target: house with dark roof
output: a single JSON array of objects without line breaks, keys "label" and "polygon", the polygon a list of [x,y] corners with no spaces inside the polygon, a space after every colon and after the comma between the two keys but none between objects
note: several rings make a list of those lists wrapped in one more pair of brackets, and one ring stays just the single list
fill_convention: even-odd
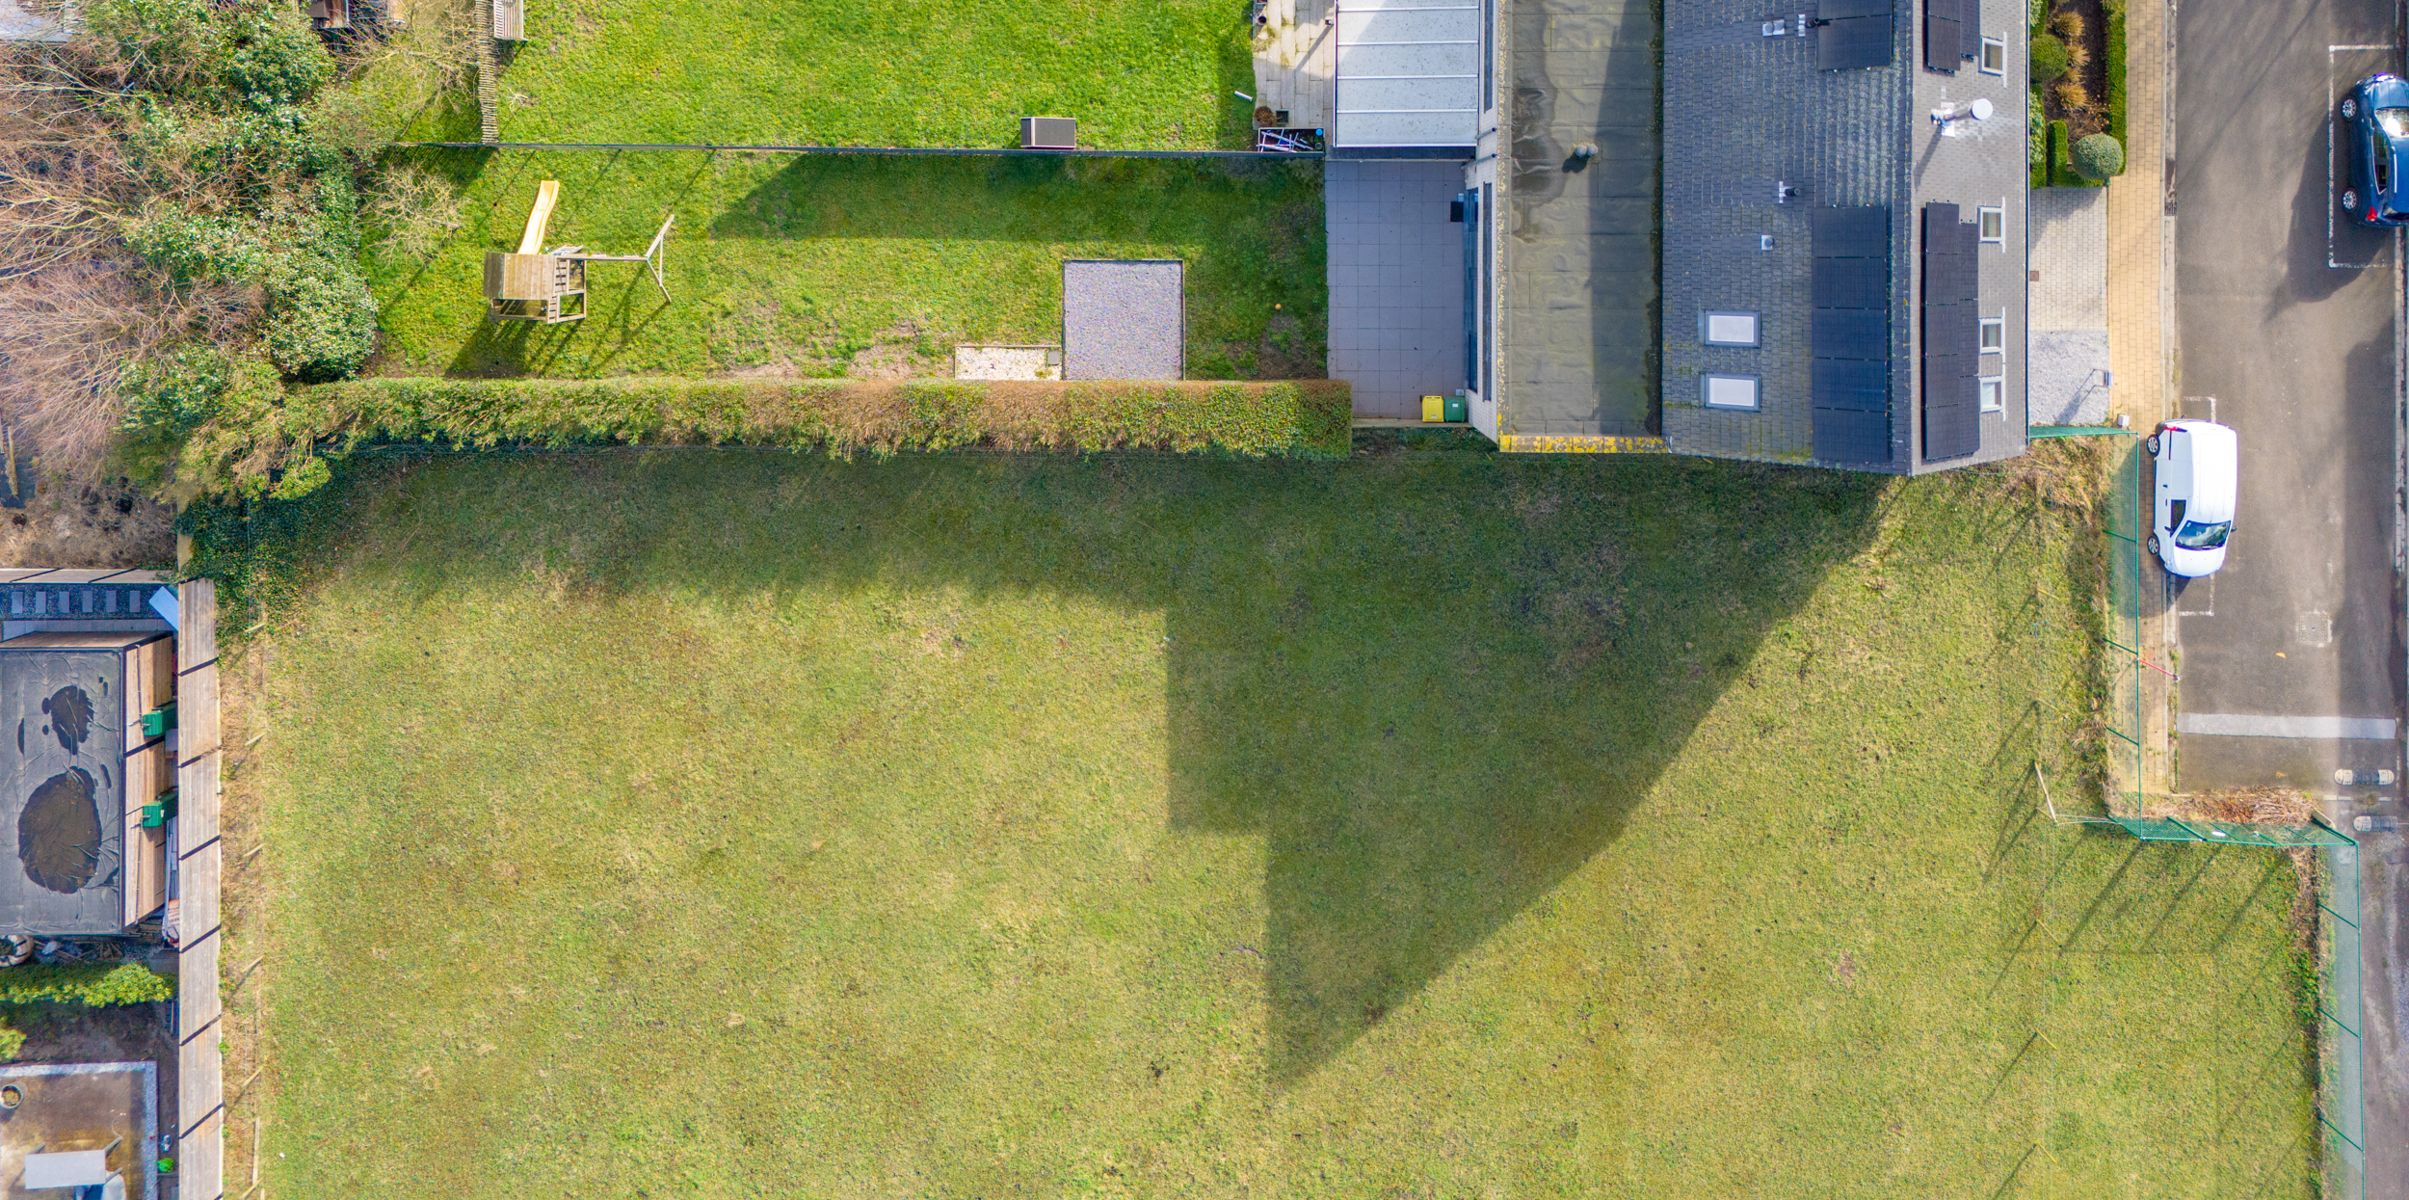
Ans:
[{"label": "house with dark roof", "polygon": [[2013,457],[2026,447],[2027,140],[2024,0],[1811,0],[1800,13],[1773,14],[1754,0],[1679,0],[1665,8],[1661,408],[1664,439],[1677,452],[1909,474]]},{"label": "house with dark roof", "polygon": [[2027,110],[2025,0],[1665,0],[1661,23],[1650,0],[1342,0],[1321,17],[1334,53],[1326,200],[1331,268],[1330,373],[1355,385],[1358,416],[1412,418],[1429,394],[1456,394],[1470,423],[1510,452],[1650,450],[1905,474],[2009,458],[2026,447]]}]

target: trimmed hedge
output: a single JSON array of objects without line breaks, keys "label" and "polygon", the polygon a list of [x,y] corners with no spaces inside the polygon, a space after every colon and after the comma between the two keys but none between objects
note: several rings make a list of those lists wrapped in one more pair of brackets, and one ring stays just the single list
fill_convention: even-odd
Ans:
[{"label": "trimmed hedge", "polygon": [[2116,139],[2120,145],[2129,144],[2127,124],[2127,39],[2126,20],[2127,0],[2103,0],[2102,10],[2105,23],[2105,72],[2107,83],[2107,126],[2105,132]]},{"label": "trimmed hedge", "polygon": [[292,389],[269,404],[220,396],[212,417],[155,460],[130,464],[138,478],[170,495],[301,496],[329,478],[325,460],[380,442],[458,448],[742,444],[820,450],[835,456],[982,447],[1007,450],[1154,450],[1258,457],[1335,458],[1351,452],[1351,391],[1336,381],[1047,383],[932,381],[618,379],[590,381],[408,377],[358,379]]},{"label": "trimmed hedge", "polygon": [[1326,381],[1253,383],[1078,383],[618,380],[589,381],[375,378],[303,388],[287,401],[286,413],[339,450],[369,442],[433,443],[458,447],[741,443],[824,450],[835,454],[940,451],[971,446],[1018,450],[1104,450],[1132,448],[1261,456],[1326,457],[1346,455],[1351,441],[1351,395],[1344,384]]}]

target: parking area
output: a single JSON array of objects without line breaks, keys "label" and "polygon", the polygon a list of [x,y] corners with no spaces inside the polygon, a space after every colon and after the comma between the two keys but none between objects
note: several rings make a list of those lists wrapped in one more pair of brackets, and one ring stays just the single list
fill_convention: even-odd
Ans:
[{"label": "parking area", "polygon": [[[2397,789],[2346,785],[2356,772],[2400,769],[2401,676],[2398,481],[2400,256],[2397,236],[2354,223],[2336,203],[2348,167],[2335,104],[2355,81],[2376,70],[2400,70],[2398,6],[2388,0],[2284,0],[2247,6],[2185,5],[2176,16],[2177,112],[2169,209],[2175,219],[2177,413],[2230,424],[2240,436],[2240,515],[2223,571],[2207,579],[2165,588],[2181,673],[2176,786],[2188,791],[2278,784],[2333,798],[2335,816],[2398,805]],[[2409,1196],[2409,1076],[2398,1036],[2409,1020],[2391,976],[2409,952],[2398,917],[2402,849],[2397,839],[2374,838],[2362,858],[2367,925],[2367,1196]]]},{"label": "parking area", "polygon": [[[2182,680],[2180,784],[2192,788],[2283,783],[2326,791],[2335,771],[2397,767],[2398,657],[2394,634],[2396,352],[2394,235],[2365,229],[2336,212],[2334,127],[2327,98],[2393,58],[2373,40],[2391,35],[2391,9],[2372,0],[2302,2],[2289,40],[2270,44],[2256,16],[2185,12],[2180,32],[2182,95],[2176,173],[2181,415],[2216,420],[2236,428],[2243,446],[2240,487],[2244,512],[2220,574],[2184,585],[2169,581],[2165,600],[2178,619]],[[2325,81],[2294,105],[2269,104],[2268,89],[2283,78]]]}]

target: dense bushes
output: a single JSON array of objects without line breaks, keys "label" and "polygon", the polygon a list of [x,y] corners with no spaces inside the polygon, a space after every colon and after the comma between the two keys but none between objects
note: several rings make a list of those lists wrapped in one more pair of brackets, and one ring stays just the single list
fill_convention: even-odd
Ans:
[{"label": "dense bushes", "polygon": [[146,429],[185,431],[180,437],[136,437],[154,448],[142,476],[173,494],[297,497],[328,477],[325,461],[373,444],[418,444],[470,449],[628,444],[743,444],[814,450],[842,456],[981,447],[1015,450],[1153,450],[1289,457],[1338,457],[1351,446],[1351,397],[1344,384],[1322,381],[1251,383],[1014,383],[630,379],[606,381],[366,379],[292,389],[281,397],[241,370],[240,359],[194,350],[162,369],[145,365],[128,378]]},{"label": "dense bushes", "polygon": [[[297,381],[337,380],[357,372],[374,351],[377,311],[359,264],[354,161],[319,133],[315,98],[336,74],[334,61],[291,0],[89,0],[74,40],[0,60],[0,85],[14,137],[0,137],[0,239],[13,269],[0,277],[0,311],[31,314],[0,331],[0,406],[26,413],[24,427],[54,470],[91,473],[124,444],[111,430],[156,437],[185,421],[162,419],[160,395],[131,396],[120,387],[188,375],[187,345],[202,341],[254,359]],[[124,367],[152,358],[163,360],[151,376]]]},{"label": "dense bushes", "polygon": [[137,963],[122,963],[111,966],[53,966],[31,965],[0,970],[0,1004],[60,1003],[96,1007],[114,1007],[172,999],[174,987],[166,978]]},{"label": "dense bushes", "polygon": [[263,332],[268,357],[284,375],[297,380],[315,382],[348,378],[364,365],[374,350],[378,309],[355,259],[308,253],[282,255],[268,278],[269,309]]},{"label": "dense bushes", "polygon": [[171,285],[179,288],[210,284],[242,283],[255,280],[265,268],[268,254],[252,231],[244,223],[230,218],[193,214],[163,199],[147,207],[124,232],[127,243],[142,259],[165,272]]},{"label": "dense bushes", "polygon": [[[37,1004],[60,1004],[94,1008],[115,1007],[163,1001],[173,998],[175,988],[169,980],[137,962],[112,965],[51,966],[33,965],[0,969],[0,1006],[13,1007]],[[25,1032],[11,1025],[0,1022],[0,1062],[16,1059],[26,1040]]]}]

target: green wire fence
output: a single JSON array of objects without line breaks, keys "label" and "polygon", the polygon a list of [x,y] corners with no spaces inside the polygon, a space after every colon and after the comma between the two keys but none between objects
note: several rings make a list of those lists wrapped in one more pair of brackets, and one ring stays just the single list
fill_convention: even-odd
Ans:
[{"label": "green wire fence", "polygon": [[2365,1134],[2361,905],[2358,843],[2348,835],[2318,820],[2306,825],[2269,825],[2145,816],[2143,692],[2142,605],[2146,575],[2143,565],[2148,517],[2142,481],[2142,441],[2128,429],[2090,426],[2033,427],[2031,437],[2115,437],[2123,440],[2111,469],[2102,525],[2105,538],[2105,693],[2101,701],[2112,761],[2108,816],[2050,814],[2056,820],[2113,826],[2144,842],[2174,842],[2304,851],[2313,856],[2316,897],[2314,1046],[2318,1081],[2315,1108],[2321,1193],[2333,1200],[2362,1200],[2364,1194]]}]

